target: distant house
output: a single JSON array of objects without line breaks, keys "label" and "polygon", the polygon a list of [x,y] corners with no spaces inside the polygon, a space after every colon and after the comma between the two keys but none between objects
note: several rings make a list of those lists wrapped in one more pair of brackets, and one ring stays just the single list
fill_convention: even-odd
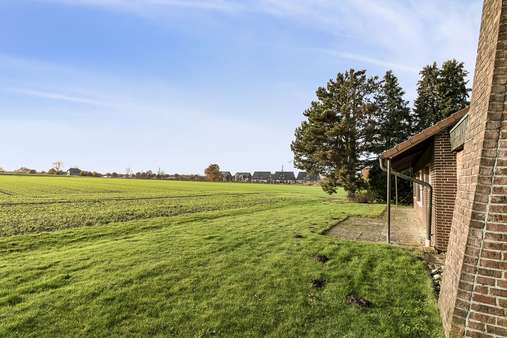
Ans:
[{"label": "distant house", "polygon": [[303,172],[299,172],[296,179],[297,183],[301,183],[318,182],[320,179],[321,178],[317,175],[311,175],[306,172],[302,171]]},{"label": "distant house", "polygon": [[14,171],[17,173],[24,174],[33,174],[37,173],[36,170],[24,167],[22,167]]},{"label": "distant house", "polygon": [[255,171],[252,177],[252,182],[261,183],[270,183],[272,179],[272,175],[271,172],[267,171]]},{"label": "distant house", "polygon": [[235,174],[234,179],[237,182],[251,182],[252,176],[250,173],[246,172],[239,172]]},{"label": "distant house", "polygon": [[81,174],[81,170],[78,168],[69,168],[67,172],[68,176],[80,176]]},{"label": "distant house", "polygon": [[294,183],[296,182],[296,178],[294,174],[295,173],[291,171],[285,172],[287,171],[276,172],[275,173],[272,178],[272,181],[275,183]]},{"label": "distant house", "polygon": [[221,180],[225,182],[229,182],[233,180],[233,178],[232,174],[228,171],[220,171],[221,179]]}]

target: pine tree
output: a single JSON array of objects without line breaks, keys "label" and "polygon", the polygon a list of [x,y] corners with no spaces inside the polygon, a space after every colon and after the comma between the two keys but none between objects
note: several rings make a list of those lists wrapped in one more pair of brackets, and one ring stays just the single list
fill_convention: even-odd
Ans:
[{"label": "pine tree", "polygon": [[[378,163],[377,158],[382,152],[405,140],[410,136],[413,129],[413,123],[408,101],[404,100],[405,93],[401,87],[397,78],[392,71],[388,71],[383,78],[381,83],[379,92],[376,98],[376,108],[374,122],[374,136],[371,145],[371,150],[372,154],[376,155],[370,165],[370,169],[368,181],[368,189],[374,196],[378,200],[385,200],[386,178],[385,173],[381,171]],[[410,195],[410,185],[405,182],[400,182],[399,187],[400,196]]]},{"label": "pine tree", "polygon": [[418,83],[417,93],[418,95],[414,103],[414,114],[416,118],[415,129],[416,132],[420,131],[430,126],[439,119],[441,110],[439,92],[439,70],[437,64],[433,63],[432,65],[425,66],[420,73],[420,79]]},{"label": "pine tree", "polygon": [[467,87],[468,82],[466,78],[468,74],[464,68],[464,64],[453,59],[444,62],[440,69],[436,63],[424,67],[420,74],[421,78],[418,83],[418,95],[414,105],[414,114],[417,120],[415,131],[417,132],[428,127],[459,110],[464,109],[468,104],[469,90]]},{"label": "pine tree", "polygon": [[408,101],[404,100],[405,93],[401,87],[397,78],[392,71],[387,71],[380,85],[380,89],[375,101],[376,105],[375,120],[375,137],[372,146],[372,152],[377,155],[386,150],[403,141],[410,136],[413,128],[412,123],[412,117],[410,109],[408,106]]},{"label": "pine tree", "polygon": [[335,80],[330,80],[325,88],[319,88],[316,93],[317,98],[304,113],[306,120],[295,130],[295,139],[290,146],[294,154],[296,167],[307,171],[313,174],[319,174],[325,177],[322,187],[328,193],[336,193],[336,188],[340,183],[347,192],[349,197],[352,197],[361,185],[360,171],[364,165],[365,154],[369,151],[370,131],[369,127],[374,109],[374,98],[378,88],[378,79],[374,77],[368,77],[365,70],[357,71],[352,69],[344,73],[338,73]]},{"label": "pine tree", "polygon": [[464,63],[454,59],[444,62],[439,73],[439,92],[441,112],[440,120],[464,108],[469,104],[468,100],[470,91],[467,87],[468,82],[466,78],[468,74],[464,67]]}]

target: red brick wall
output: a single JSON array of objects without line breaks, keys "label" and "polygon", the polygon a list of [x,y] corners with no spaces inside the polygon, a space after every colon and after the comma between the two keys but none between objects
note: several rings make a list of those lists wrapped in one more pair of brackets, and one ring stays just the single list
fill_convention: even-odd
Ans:
[{"label": "red brick wall", "polygon": [[[453,212],[456,194],[456,156],[451,150],[449,130],[445,130],[434,136],[432,163],[428,164],[430,172],[430,177],[425,176],[422,178],[419,174],[427,169],[421,169],[416,174],[416,178],[423,179],[432,184],[433,188],[432,232],[432,240],[431,245],[440,251],[446,251],[452,222]],[[426,225],[427,211],[427,207],[429,203],[429,190],[425,188],[415,186],[414,191],[414,206],[417,215],[421,223]],[[420,204],[417,197],[418,189],[422,189],[423,193],[422,199],[424,203]]]},{"label": "red brick wall", "polygon": [[456,156],[451,150],[449,130],[445,130],[434,136],[434,159],[432,169],[432,178],[434,205],[433,209],[434,239],[434,247],[441,251],[446,251],[452,222],[454,206],[456,195],[456,187],[457,183],[456,174]]},{"label": "red brick wall", "polygon": [[507,0],[485,0],[484,5],[471,105],[469,113],[468,127],[463,152],[463,165],[459,174],[458,188],[439,304],[446,334],[452,337],[507,337],[507,113],[506,109],[507,67]]}]

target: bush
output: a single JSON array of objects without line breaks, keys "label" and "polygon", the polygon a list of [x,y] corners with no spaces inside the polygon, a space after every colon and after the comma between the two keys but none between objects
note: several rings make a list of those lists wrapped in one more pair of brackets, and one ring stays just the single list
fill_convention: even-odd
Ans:
[{"label": "bush", "polygon": [[[386,202],[387,178],[386,173],[381,170],[378,162],[374,162],[371,167],[369,172],[368,183],[368,190],[371,194],[373,199],[378,202]],[[409,205],[413,203],[412,184],[411,182],[402,179],[398,179],[398,200],[400,204]],[[391,185],[391,196],[393,202],[395,198],[395,189],[394,176],[392,176]],[[411,176],[409,172],[404,172],[404,174]]]},{"label": "bush", "polygon": [[359,191],[361,192],[356,192],[351,198],[352,201],[358,203],[372,203],[376,201],[375,197],[373,193],[369,191]]}]

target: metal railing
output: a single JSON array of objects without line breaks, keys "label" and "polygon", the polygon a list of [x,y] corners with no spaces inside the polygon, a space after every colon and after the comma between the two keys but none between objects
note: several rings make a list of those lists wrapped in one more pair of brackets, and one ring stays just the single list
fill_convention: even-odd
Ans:
[{"label": "metal railing", "polygon": [[427,182],[411,177],[395,171],[391,167],[391,160],[386,158],[387,164],[387,168],[385,167],[383,162],[385,158],[379,157],[380,169],[387,173],[387,241],[390,245],[391,241],[391,175],[404,179],[423,186],[429,189],[429,200],[427,209],[426,226],[426,237],[425,246],[428,247],[431,245],[431,235],[432,217],[433,189],[432,185]]}]

